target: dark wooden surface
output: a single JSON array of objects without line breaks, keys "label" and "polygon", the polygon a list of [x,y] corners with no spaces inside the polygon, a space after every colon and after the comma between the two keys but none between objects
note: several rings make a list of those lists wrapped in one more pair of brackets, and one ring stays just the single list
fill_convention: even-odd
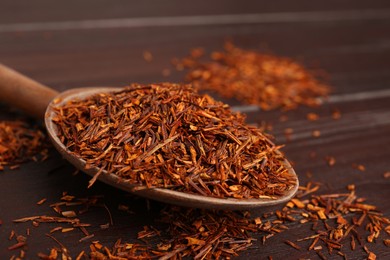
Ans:
[{"label": "dark wooden surface", "polygon": [[[289,119],[282,123],[278,122],[281,111],[265,112],[242,107],[234,99],[225,101],[248,113],[248,123],[259,124],[264,121],[274,123],[273,131],[278,143],[286,143],[284,151],[295,167],[303,184],[311,180],[323,183],[322,193],[344,192],[346,185],[354,183],[360,196],[366,197],[369,203],[377,205],[386,216],[390,217],[390,179],[384,179],[383,174],[390,169],[390,1],[286,1],[195,1],[183,3],[179,1],[48,1],[26,1],[0,0],[0,62],[16,69],[58,90],[63,90],[75,87],[103,85],[122,86],[131,82],[181,81],[183,73],[173,72],[168,78],[162,75],[163,69],[170,68],[170,59],[187,55],[190,48],[201,46],[209,51],[220,49],[225,39],[231,39],[240,47],[256,49],[294,58],[308,65],[321,67],[328,72],[333,90],[329,102],[317,109],[302,108],[287,113]],[[54,214],[48,205],[59,200],[63,190],[80,197],[96,194],[105,195],[105,201],[113,216],[114,226],[107,230],[100,230],[98,225],[106,223],[108,218],[105,210],[97,208],[87,215],[85,220],[93,224],[94,239],[111,246],[118,238],[135,242],[136,233],[145,225],[160,226],[154,221],[163,205],[152,201],[149,212],[145,201],[99,183],[87,190],[88,177],[81,174],[72,176],[73,168],[52,150],[46,162],[24,164],[19,170],[0,172],[0,218],[3,223],[0,227],[0,259],[6,259],[17,253],[6,249],[12,244],[7,238],[11,230],[23,234],[30,226],[27,255],[29,259],[35,259],[38,252],[46,252],[56,244],[45,235],[54,225],[43,225],[34,229],[30,223],[12,224],[13,219],[35,215]],[[264,246],[258,241],[238,259],[264,259],[271,255],[276,259],[318,258],[317,254],[294,250],[281,241],[307,236],[309,228],[294,223],[289,230],[270,239]],[[89,242],[80,243],[81,232],[71,232],[56,236],[75,255],[88,247]],[[390,259],[390,251],[381,241],[368,246],[381,259]],[[349,259],[364,259],[367,255],[361,248],[353,252],[346,248]],[[304,118],[312,110],[320,115],[320,120],[311,123]],[[0,120],[14,116],[2,104],[0,112]],[[291,141],[286,140],[282,131],[287,127],[295,129]],[[331,109],[339,109],[343,115],[337,122],[331,118]],[[337,161],[334,167],[326,166],[325,156],[334,156]],[[146,49],[153,54],[153,62],[147,63],[142,54]],[[119,204],[129,205],[132,215],[117,209]],[[365,173],[352,168],[352,163],[363,164],[366,168]],[[310,137],[313,129],[321,130],[321,138]],[[34,203],[43,198],[49,199],[44,205],[38,206]],[[317,152],[317,158],[309,159],[309,153]],[[206,16],[198,19],[188,19],[195,16]],[[307,172],[313,173],[310,179]],[[222,19],[225,13],[228,19]]]}]

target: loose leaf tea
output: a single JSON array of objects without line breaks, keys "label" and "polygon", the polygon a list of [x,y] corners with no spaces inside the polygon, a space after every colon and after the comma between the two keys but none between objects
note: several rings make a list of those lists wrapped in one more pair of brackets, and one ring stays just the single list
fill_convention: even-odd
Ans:
[{"label": "loose leaf tea", "polygon": [[280,146],[276,146],[260,129],[245,124],[245,117],[241,114],[232,112],[227,104],[216,101],[207,95],[200,95],[190,85],[164,84],[140,85],[135,84],[118,92],[97,94],[82,100],[74,100],[54,107],[56,114],[53,119],[58,128],[58,135],[60,139],[69,150],[86,161],[87,167],[98,167],[102,170],[92,180],[91,185],[104,170],[132,183],[149,187],[163,187],[206,196],[225,198],[277,198],[293,188],[296,183],[296,178],[287,168],[284,157],[279,151]]},{"label": "loose leaf tea", "polygon": [[20,120],[16,121],[6,121],[0,122],[0,171],[3,170],[6,165],[12,169],[18,167],[18,164],[28,160],[38,160],[34,156],[39,153],[43,159],[47,157],[47,151],[44,144],[46,140],[45,134],[41,131],[31,126],[23,121]]},{"label": "loose leaf tea", "polygon": [[[162,229],[151,226],[144,226],[137,236],[138,241],[118,239],[114,245],[106,245],[96,240],[90,241],[89,249],[79,252],[71,252],[60,241],[60,231],[76,232],[80,229],[84,233],[80,243],[90,239],[95,236],[86,230],[94,228],[78,219],[57,217],[41,216],[35,216],[14,220],[14,222],[36,221],[41,224],[48,223],[57,223],[62,226],[52,229],[51,238],[61,247],[51,249],[50,255],[38,254],[43,259],[57,259],[56,255],[66,257],[71,255],[88,256],[92,259],[181,259],[186,256],[195,259],[225,259],[233,256],[237,256],[243,251],[255,245],[261,248],[261,244],[268,243],[268,239],[284,232],[293,232],[286,230],[299,228],[306,236],[288,240],[271,240],[278,246],[284,242],[292,250],[297,250],[305,253],[306,257],[315,254],[324,259],[333,258],[337,254],[347,259],[351,251],[357,250],[366,251],[368,257],[376,255],[366,247],[373,243],[382,243],[389,244],[390,220],[381,213],[375,205],[366,204],[365,199],[357,196],[353,185],[349,185],[347,193],[316,194],[319,188],[319,184],[310,183],[300,187],[297,196],[284,206],[272,212],[267,212],[259,216],[252,217],[249,211],[222,211],[186,208],[174,206],[168,206],[161,210],[155,224],[165,223],[167,227]],[[60,202],[51,205],[54,211],[60,214],[63,210],[72,211],[75,206],[85,207],[85,211],[79,212],[79,217],[83,218],[83,213],[87,213],[90,206],[100,206],[104,205],[103,197],[73,198],[67,201],[63,195]],[[18,249],[25,246],[27,241],[20,245],[17,239],[10,250]]]},{"label": "loose leaf tea", "polygon": [[200,49],[196,49],[192,51],[190,56],[181,60],[175,60],[174,64],[178,70],[189,69],[186,79],[200,89],[211,90],[216,92],[225,97],[229,98],[233,97],[243,102],[260,106],[263,110],[269,110],[278,108],[293,109],[300,105],[314,106],[319,104],[318,97],[325,97],[329,94],[330,88],[316,79],[315,75],[298,63],[290,59],[271,55],[262,54],[255,51],[241,49],[230,43],[226,43],[224,51],[214,52],[210,55],[211,60],[204,61],[200,59],[204,52]]},{"label": "loose leaf tea", "polygon": [[[161,241],[155,248],[151,248],[149,244],[134,244],[118,241],[112,249],[97,250],[90,253],[91,257],[95,259],[103,259],[95,256],[108,256],[112,255],[129,259],[158,257],[166,259],[190,256],[196,259],[223,259],[233,256],[237,256],[242,251],[247,249],[255,243],[260,244],[254,237],[262,236],[261,243],[266,243],[267,239],[291,228],[296,228],[301,223],[300,229],[309,230],[309,237],[298,237],[294,241],[285,240],[284,242],[294,250],[307,251],[313,250],[320,256],[333,256],[337,254],[347,257],[349,241],[356,238],[359,242],[359,248],[375,242],[386,243],[387,234],[383,234],[389,226],[390,220],[381,213],[376,206],[363,203],[364,199],[357,196],[355,190],[339,194],[312,194],[308,198],[302,199],[320,186],[308,182],[307,186],[301,186],[296,198],[290,201],[283,207],[272,212],[265,213],[260,217],[255,218],[251,217],[249,212],[241,212],[189,209],[178,207],[168,207],[161,211],[161,221],[170,225],[165,232],[153,230],[153,234]],[[374,252],[367,252],[368,255],[374,255]],[[304,241],[310,241],[309,245]],[[273,244],[278,242],[274,239]]]}]

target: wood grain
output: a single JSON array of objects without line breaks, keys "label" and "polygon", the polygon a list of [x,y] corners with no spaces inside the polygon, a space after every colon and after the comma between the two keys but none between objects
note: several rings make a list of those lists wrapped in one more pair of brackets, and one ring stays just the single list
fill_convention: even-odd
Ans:
[{"label": "wood grain", "polygon": [[[226,39],[231,39],[239,46],[292,57],[311,67],[318,67],[327,71],[333,91],[328,103],[316,109],[303,108],[283,113],[279,111],[264,112],[252,107],[243,106],[236,100],[220,99],[245,112],[250,124],[272,123],[277,143],[285,143],[284,152],[294,164],[302,184],[311,180],[323,183],[321,193],[344,192],[347,184],[355,183],[358,195],[366,198],[369,203],[377,205],[386,216],[390,217],[390,179],[383,178],[383,173],[390,170],[390,17],[386,12],[390,7],[389,1],[329,1],[323,2],[302,0],[296,1],[247,1],[243,4],[236,1],[197,1],[182,5],[180,1],[118,1],[114,4],[101,0],[55,2],[47,0],[31,1],[2,1],[0,12],[0,27],[18,24],[56,24],[63,21],[72,21],[213,15],[228,15],[299,13],[317,14],[354,11],[355,19],[329,19],[293,22],[209,24],[211,25],[125,27],[58,30],[16,31],[0,32],[0,62],[16,69],[35,79],[60,91],[75,87],[92,86],[122,86],[131,82],[183,81],[183,73],[174,71],[170,64],[172,58],[185,56],[191,48],[201,46],[208,51],[219,50]],[[94,239],[111,246],[118,238],[131,242],[136,242],[136,235],[145,225],[162,226],[154,221],[163,205],[152,201],[148,211],[146,201],[129,195],[98,182],[90,189],[86,189],[89,178],[82,173],[72,176],[73,168],[52,149],[49,159],[45,162],[24,164],[17,170],[0,172],[0,218],[3,223],[0,227],[0,259],[7,259],[17,252],[6,250],[11,244],[7,238],[12,229],[22,234],[30,226],[27,255],[29,259],[35,259],[38,252],[46,252],[56,244],[44,235],[55,225],[42,225],[35,229],[29,223],[13,224],[11,220],[26,216],[52,214],[49,204],[58,201],[63,191],[81,197],[96,194],[104,195],[106,203],[113,216],[114,226],[107,230],[100,230],[99,225],[108,222],[107,212],[101,208],[94,208],[87,221],[93,225],[90,230],[95,234]],[[268,240],[264,246],[258,239],[250,249],[240,254],[239,259],[265,259],[269,256],[279,259],[319,258],[314,252],[298,251],[284,244],[284,239],[293,241],[298,237],[305,237],[310,232],[307,225],[291,224],[289,230]],[[79,251],[87,249],[89,242],[77,242],[83,236],[80,231],[57,235],[59,239],[75,256]],[[390,258],[390,252],[386,246],[379,242],[368,246],[381,259]],[[354,252],[345,247],[349,259],[363,259],[367,254],[360,248]],[[0,119],[15,117],[15,113],[9,111],[3,103],[0,107]],[[313,122],[306,121],[306,115],[309,111],[320,114],[320,120]],[[338,121],[331,118],[332,109],[339,109],[342,115]],[[142,58],[145,50],[152,52],[153,60],[148,63]],[[325,156],[334,156],[337,163],[332,167],[328,167]],[[130,205],[131,214],[118,210],[118,204]],[[286,128],[293,128],[292,140],[287,140],[284,134]],[[378,12],[378,17],[367,19],[363,11]],[[352,167],[354,163],[363,164],[367,171],[361,172]],[[311,136],[312,130],[321,130],[321,135],[318,139]],[[49,199],[44,205],[37,206],[36,202],[43,198]],[[161,72],[168,67],[172,74],[166,77]],[[280,122],[279,118],[283,114],[288,116],[287,122]],[[317,153],[313,160],[308,156],[311,152]],[[256,210],[253,215],[262,214]]]}]

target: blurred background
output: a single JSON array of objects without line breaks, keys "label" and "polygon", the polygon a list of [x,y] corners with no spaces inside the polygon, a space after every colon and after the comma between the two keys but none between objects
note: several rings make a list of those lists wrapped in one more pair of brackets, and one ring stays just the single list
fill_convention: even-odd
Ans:
[{"label": "blurred background", "polygon": [[[163,69],[172,69],[170,62],[172,58],[185,56],[193,47],[205,47],[208,51],[220,49],[225,39],[231,39],[240,47],[253,48],[299,59],[303,59],[309,64],[318,64],[332,75],[332,80],[343,81],[336,90],[341,92],[345,84],[353,84],[362,89],[368,86],[362,86],[364,80],[375,81],[375,75],[381,75],[386,73],[381,66],[389,54],[387,33],[389,29],[388,18],[387,1],[328,1],[324,2],[301,0],[291,2],[283,0],[269,1],[200,1],[192,2],[172,1],[102,1],[10,1],[2,0],[0,14],[0,61],[48,85],[61,90],[71,87],[94,85],[123,85],[132,82],[151,82],[183,79],[174,73],[167,78],[162,75]],[[147,63],[142,55],[146,50],[152,54],[152,61]],[[370,65],[370,77],[366,69]],[[378,83],[369,86],[379,88]],[[360,61],[367,57],[365,63]]]}]

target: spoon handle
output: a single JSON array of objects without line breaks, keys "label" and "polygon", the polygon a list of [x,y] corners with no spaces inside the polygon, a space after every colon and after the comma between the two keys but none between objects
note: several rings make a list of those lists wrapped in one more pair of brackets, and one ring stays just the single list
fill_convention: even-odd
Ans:
[{"label": "spoon handle", "polygon": [[31,79],[21,74],[2,64],[0,64],[0,100],[13,106],[19,108],[28,114],[39,119],[43,119],[47,107],[50,102],[58,93],[58,92]]}]

